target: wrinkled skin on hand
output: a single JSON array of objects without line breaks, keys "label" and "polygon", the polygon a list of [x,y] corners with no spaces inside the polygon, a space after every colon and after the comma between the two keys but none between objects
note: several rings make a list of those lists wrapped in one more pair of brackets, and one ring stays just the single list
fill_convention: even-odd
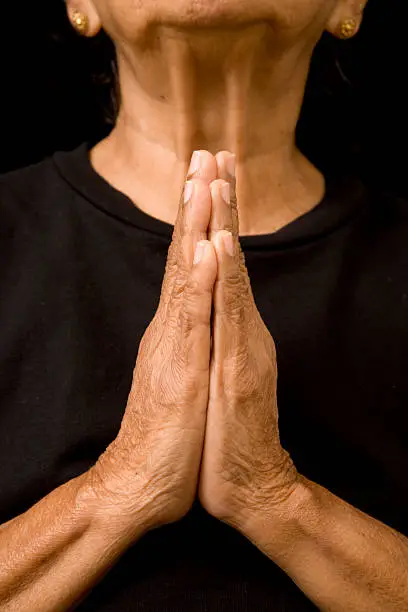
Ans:
[{"label": "wrinkled skin on hand", "polygon": [[[297,488],[298,473],[288,453],[280,444],[278,425],[277,386],[277,364],[275,343],[259,313],[253,295],[243,253],[239,244],[238,206],[236,196],[236,181],[227,174],[225,161],[227,154],[223,152],[216,155],[220,178],[231,183],[231,207],[223,201],[214,183],[210,185],[213,205],[208,237],[215,246],[218,263],[218,271],[213,294],[212,351],[210,367],[210,387],[204,448],[199,487],[199,497],[202,504],[210,514],[238,528],[242,527],[254,512],[272,512],[281,510]],[[235,254],[232,258],[224,249],[222,238],[225,228],[233,234]]]},{"label": "wrinkled skin on hand", "polygon": [[208,182],[216,177],[215,157],[208,155],[200,179],[192,178],[198,198],[185,205],[182,194],[168,257],[158,308],[140,343],[131,389],[119,433],[91,471],[90,490],[102,503],[105,515],[128,526],[144,517],[149,529],[181,519],[190,509],[195,499],[205,431],[206,412],[208,400],[212,296],[217,266],[215,252],[211,243],[200,265],[193,267],[193,258],[197,242],[206,239],[211,207]]}]

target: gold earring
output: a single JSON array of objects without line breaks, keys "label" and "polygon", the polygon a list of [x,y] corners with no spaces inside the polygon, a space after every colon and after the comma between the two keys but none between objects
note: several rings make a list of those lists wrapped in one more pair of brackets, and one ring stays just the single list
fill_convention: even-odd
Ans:
[{"label": "gold earring", "polygon": [[88,31],[89,27],[89,19],[87,15],[82,13],[75,9],[72,13],[71,18],[73,26],[77,32],[81,35],[86,35]]},{"label": "gold earring", "polygon": [[341,26],[341,37],[345,39],[350,38],[356,33],[357,25],[356,21],[353,19],[348,19],[343,22]]}]

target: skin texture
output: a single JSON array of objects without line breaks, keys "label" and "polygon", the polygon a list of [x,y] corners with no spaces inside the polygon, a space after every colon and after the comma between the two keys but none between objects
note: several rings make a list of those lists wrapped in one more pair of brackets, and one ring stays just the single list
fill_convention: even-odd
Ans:
[{"label": "skin texture", "polygon": [[86,14],[90,22],[88,36],[94,35],[102,26],[115,42],[118,59],[122,104],[117,124],[111,135],[94,148],[90,157],[96,170],[115,187],[130,197],[136,205],[150,215],[172,224],[176,219],[178,199],[193,150],[206,150],[213,155],[225,149],[237,155],[237,194],[240,207],[240,235],[273,232],[314,207],[322,198],[325,186],[323,177],[295,147],[294,137],[312,52],[325,29],[338,36],[343,20],[353,18],[360,24],[362,17],[361,1],[353,0],[175,0],[68,0],[68,13],[73,7]]},{"label": "skin texture", "polygon": [[[208,235],[217,253],[217,277],[214,289],[212,331],[213,349],[211,358],[205,444],[199,487],[200,502],[215,516],[230,522],[238,522],[251,505],[260,505],[259,495],[267,499],[270,506],[279,504],[291,496],[298,482],[298,473],[286,451],[280,445],[278,427],[276,350],[274,343],[256,307],[238,238],[243,226],[245,233],[271,233],[318,204],[324,192],[324,179],[294,146],[294,133],[301,106],[311,55],[325,28],[337,36],[344,20],[353,17],[359,27],[365,3],[348,0],[256,0],[250,3],[237,0],[176,0],[170,3],[165,0],[68,0],[68,15],[73,8],[89,16],[89,37],[103,27],[116,44],[123,104],[113,133],[90,153],[94,168],[109,182],[133,199],[146,213],[171,223],[174,215],[168,195],[180,190],[180,175],[185,176],[185,162],[194,147],[201,149],[204,166],[213,167],[212,181],[198,173],[208,194],[200,204],[208,206]],[[231,230],[235,241],[235,256],[229,259],[216,236],[224,230]],[[218,195],[219,180],[228,179],[232,190],[232,207],[224,205]],[[143,414],[127,428],[123,439],[131,439],[133,429],[151,428]],[[236,156],[236,179],[231,181],[225,170],[229,151]],[[140,360],[146,359],[146,372],[151,372],[150,358],[141,347]],[[136,402],[139,407],[149,402],[145,396]],[[170,403],[177,404],[176,385]],[[192,236],[192,250],[198,237]],[[142,386],[143,376],[135,381]]]},{"label": "skin texture", "polygon": [[[408,609],[408,539],[350,506],[322,487],[301,477],[279,442],[276,394],[277,370],[275,345],[257,310],[243,256],[239,247],[238,206],[254,224],[257,210],[266,210],[258,191],[238,197],[237,183],[226,174],[228,150],[216,154],[203,150],[201,167],[194,176],[195,198],[188,207],[179,206],[158,310],[141,343],[128,402],[119,435],[90,471],[56,489],[23,514],[0,526],[0,608],[6,612],[71,610],[102,577],[130,545],[151,528],[183,517],[194,499],[197,477],[199,498],[208,512],[240,529],[258,548],[279,565],[320,609],[329,612],[397,612]],[[89,0],[70,0],[70,4],[90,13],[90,34],[99,30],[101,17],[115,36],[130,76],[135,41],[153,41],[155,14],[171,33],[165,41],[173,40],[181,58],[206,60],[201,51],[214,49],[211,66],[217,76],[212,80],[203,68],[204,85],[219,85],[229,72],[215,69],[228,67],[225,54],[215,57],[219,50],[236,51],[238,38],[207,46],[206,37],[190,38],[192,24],[207,28],[205,33],[220,36],[220,18],[227,29],[255,18],[266,20],[275,37],[268,37],[277,65],[295,49],[306,49],[324,15],[334,22],[342,9],[355,7],[354,1],[302,0],[259,2],[220,2],[154,1],[107,0],[98,2],[99,13]],[[172,127],[188,127],[181,140],[167,131],[155,142],[152,131],[160,122],[152,105],[152,115],[142,115],[138,122],[151,137],[150,162],[157,152],[155,174],[166,159],[167,180],[184,165],[186,149],[194,138],[207,138],[217,121],[206,106],[202,115],[174,113]],[[250,185],[251,158],[232,96],[240,83],[231,60],[232,83],[226,105],[221,105],[216,86],[209,104],[219,104],[233,129],[242,184]],[[131,105],[137,98],[128,79],[125,100],[129,110],[112,139],[98,150],[96,158],[122,163],[120,143],[134,153],[140,152]],[[264,133],[275,137],[274,152],[268,159],[289,168],[295,157],[285,157],[283,144],[289,133],[276,120],[290,117],[290,104],[282,115],[277,104],[273,118],[264,123]],[[208,251],[198,266],[191,266],[196,243],[209,233]],[[125,163],[120,174],[103,175],[125,189],[133,177]],[[224,205],[218,192],[227,179],[232,193],[232,206]],[[270,172],[274,202],[283,205],[276,172]],[[228,257],[220,241],[231,230],[235,256]],[[255,137],[251,142],[261,169],[260,140]],[[171,213],[172,197],[160,200],[163,213]],[[246,30],[245,44],[255,39],[260,30]],[[203,130],[195,125],[196,117],[209,119]],[[179,101],[188,99],[188,89],[178,89]],[[277,88],[275,102],[285,98],[283,89]],[[255,115],[253,136],[261,124]],[[158,74],[143,74],[154,82]]]},{"label": "skin texture", "polygon": [[[189,511],[195,498],[204,437],[209,388],[212,295],[217,269],[217,263],[212,243],[206,240],[211,210],[211,197],[207,185],[215,177],[216,163],[210,154],[201,171],[203,176],[198,181],[191,176],[195,194],[185,205],[183,192],[179,203],[179,211],[170,245],[159,305],[154,317],[141,340],[126,409],[118,435],[90,472],[90,500],[94,499],[95,512],[101,512],[104,517],[110,513],[114,521],[124,519],[124,523],[131,524],[140,513],[141,499],[146,507],[152,528],[179,520]],[[197,243],[203,241],[209,247],[199,265],[192,265]]]},{"label": "skin texture", "polygon": [[[202,504],[212,516],[238,527],[260,507],[281,507],[291,496],[298,484],[298,473],[288,453],[282,447],[279,440],[277,394],[277,365],[275,344],[257,308],[239,240],[239,225],[235,178],[229,175],[227,169],[227,151],[216,155],[219,180],[211,184],[212,205],[209,233],[217,254],[218,270],[214,290],[212,335],[213,341],[210,370],[210,388],[203,459],[200,476],[199,497]],[[230,206],[220,195],[220,188],[225,180],[230,187]],[[226,250],[223,239],[228,233],[232,238],[233,256]]]},{"label": "skin texture", "polygon": [[[196,188],[194,198],[184,205],[183,192],[179,202],[179,210],[168,255],[159,306],[141,341],[126,409],[118,435],[91,469],[54,490],[25,512],[0,526],[0,611],[5,612],[52,612],[66,610],[86,596],[127,549],[149,530],[180,519],[188,512],[195,498],[204,437],[208,399],[212,295],[217,269],[215,252],[211,242],[205,240],[211,212],[211,197],[207,185],[216,178],[216,160],[209,154],[201,169],[201,178],[192,181]],[[203,239],[208,248],[199,264],[193,265],[195,244]]]}]

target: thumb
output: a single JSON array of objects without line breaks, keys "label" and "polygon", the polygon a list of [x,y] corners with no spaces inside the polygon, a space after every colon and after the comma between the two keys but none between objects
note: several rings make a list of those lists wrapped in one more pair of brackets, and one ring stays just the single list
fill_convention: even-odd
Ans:
[{"label": "thumb", "polygon": [[201,240],[197,244],[193,265],[183,293],[183,302],[180,309],[179,320],[179,327],[182,338],[181,346],[185,346],[187,363],[195,370],[201,371],[209,369],[211,336],[211,321],[213,290],[217,275],[217,260],[213,244],[207,240]]}]

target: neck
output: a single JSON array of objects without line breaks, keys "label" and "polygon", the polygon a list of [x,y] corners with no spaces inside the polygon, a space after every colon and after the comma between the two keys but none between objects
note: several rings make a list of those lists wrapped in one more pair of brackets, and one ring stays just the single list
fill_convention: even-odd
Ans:
[{"label": "neck", "polygon": [[212,34],[209,29],[184,32],[177,29],[160,28],[160,36],[152,37],[140,52],[122,52],[118,57],[122,102],[117,124],[109,136],[91,151],[91,160],[96,170],[115,187],[130,197],[137,206],[152,216],[171,224],[175,222],[181,192],[192,153],[195,149],[204,149],[214,154],[225,149],[236,154],[237,193],[240,221],[240,235],[272,233],[314,207],[324,195],[324,178],[295,147],[295,131],[304,93],[311,52],[305,53],[304,44],[285,49],[266,24],[257,23]]}]

